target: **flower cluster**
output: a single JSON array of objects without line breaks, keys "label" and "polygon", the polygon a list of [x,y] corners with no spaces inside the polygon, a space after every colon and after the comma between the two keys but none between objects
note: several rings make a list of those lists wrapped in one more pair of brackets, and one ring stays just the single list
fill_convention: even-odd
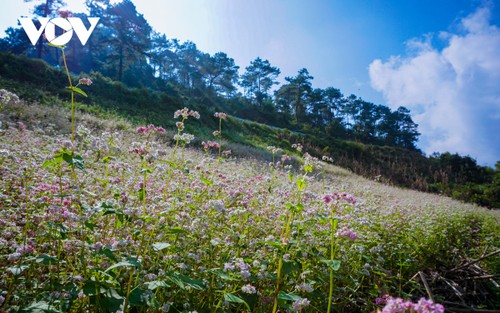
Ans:
[{"label": "flower cluster", "polygon": [[310,302],[307,298],[299,298],[298,300],[294,301],[293,305],[293,309],[298,312],[302,311],[303,310],[309,306]]},{"label": "flower cluster", "polygon": [[314,291],[314,290],[310,284],[305,283],[301,283],[297,285],[296,284],[295,288],[297,291],[306,293],[310,293]]},{"label": "flower cluster", "polygon": [[346,226],[343,226],[337,233],[337,237],[342,237],[350,239],[351,241],[355,241],[357,239],[357,235],[354,231],[350,229]]},{"label": "flower cluster", "polygon": [[322,156],[322,161],[327,162],[333,163],[333,158],[326,156]]},{"label": "flower cluster", "polygon": [[222,112],[216,112],[214,115],[216,118],[223,119],[225,120],[227,118],[227,114]]},{"label": "flower cluster", "polygon": [[269,152],[270,150],[272,154],[279,154],[283,153],[283,149],[275,147],[276,146],[268,146],[267,149]]},{"label": "flower cluster", "polygon": [[93,84],[93,81],[89,78],[81,78],[80,80],[79,78],[78,84],[85,85],[89,86]]},{"label": "flower cluster", "polygon": [[19,97],[15,94],[11,92],[4,89],[0,89],[0,105],[2,105],[10,101],[17,103],[19,102]]},{"label": "flower cluster", "polygon": [[444,308],[441,304],[437,304],[430,300],[422,298],[416,303],[414,303],[410,300],[404,300],[400,298],[396,298],[388,297],[386,301],[385,307],[379,312],[384,313],[404,313],[408,312],[415,313],[441,313],[446,312]]},{"label": "flower cluster", "polygon": [[346,193],[340,193],[336,192],[332,194],[326,194],[322,196],[322,199],[325,204],[328,204],[332,202],[332,201],[336,201],[337,202],[342,200],[343,201],[349,204],[355,205],[357,202],[356,198],[351,195],[349,195]]},{"label": "flower cluster", "polygon": [[150,126],[144,127],[146,126],[141,126],[136,129],[136,132],[145,134],[153,132],[161,133],[165,133],[166,132],[164,128],[160,126],[156,127],[152,124],[148,125]]},{"label": "flower cluster", "polygon": [[191,134],[187,133],[184,133],[179,135],[179,134],[174,135],[174,140],[183,142],[185,144],[189,144],[193,139],[194,141],[195,136]]},{"label": "flower cluster", "polygon": [[219,144],[217,142],[211,141],[206,141],[208,142],[203,141],[202,144],[203,148],[206,150],[211,149],[209,148],[217,149],[219,148]]},{"label": "flower cluster", "polygon": [[242,292],[246,293],[247,294],[255,294],[257,292],[255,287],[249,284],[245,285],[241,288]]},{"label": "flower cluster", "polygon": [[298,152],[302,152],[303,148],[303,145],[299,143],[295,144],[292,144],[292,148],[297,150]]},{"label": "flower cluster", "polygon": [[197,119],[201,118],[200,117],[200,115],[197,111],[189,110],[186,106],[185,108],[178,110],[174,113],[174,118],[178,118],[182,116],[183,119],[187,119],[189,117],[193,117]]}]

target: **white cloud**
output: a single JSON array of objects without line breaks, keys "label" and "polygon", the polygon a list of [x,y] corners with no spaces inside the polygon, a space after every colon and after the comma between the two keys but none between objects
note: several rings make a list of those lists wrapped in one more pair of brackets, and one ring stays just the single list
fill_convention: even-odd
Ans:
[{"label": "white cloud", "polygon": [[490,8],[483,7],[461,20],[461,32],[456,34],[440,33],[439,38],[446,41],[444,48],[440,49],[433,46],[429,36],[425,36],[423,40],[411,40],[407,43],[408,51],[407,56],[394,56],[385,62],[378,59],[373,61],[368,68],[372,87],[383,94],[389,106],[396,108],[402,105],[408,107],[413,113],[414,121],[419,124],[419,130],[422,134],[419,146],[427,153],[449,151],[471,156],[481,164],[494,165],[500,158],[500,28],[489,23]]}]

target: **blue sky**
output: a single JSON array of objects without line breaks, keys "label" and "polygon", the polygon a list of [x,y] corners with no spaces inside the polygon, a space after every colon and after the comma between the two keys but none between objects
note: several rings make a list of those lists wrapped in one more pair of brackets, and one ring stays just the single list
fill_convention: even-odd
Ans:
[{"label": "blue sky", "polygon": [[[346,95],[353,93],[371,102],[385,104],[394,109],[403,104],[410,109],[422,135],[418,146],[426,153],[449,151],[471,156],[483,164],[493,165],[500,157],[500,86],[500,29],[500,1],[450,0],[348,0],[134,0],[137,8],[156,30],[172,38],[194,41],[200,50],[211,53],[222,51],[232,57],[242,70],[257,57],[267,59],[282,72],[281,78],[295,75],[299,69],[306,67],[314,78],[313,85],[317,87],[337,87]],[[0,31],[15,24],[20,15],[29,15],[35,1],[26,4],[21,0],[12,0],[3,2],[0,14]],[[66,0],[71,11],[83,11],[83,1]]]}]

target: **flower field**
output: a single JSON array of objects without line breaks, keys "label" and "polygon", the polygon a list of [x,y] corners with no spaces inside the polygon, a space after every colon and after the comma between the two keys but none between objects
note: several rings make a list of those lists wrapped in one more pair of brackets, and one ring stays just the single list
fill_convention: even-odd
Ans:
[{"label": "flower field", "polygon": [[[186,108],[176,113],[177,129],[168,130],[152,125],[135,128],[106,121],[77,113],[74,140],[66,120],[69,112],[20,102],[12,95],[2,98],[0,116],[0,312],[343,312],[440,312],[440,307],[419,298],[430,298],[446,307],[481,302],[485,308],[494,306],[499,295],[485,278],[474,296],[470,295],[472,284],[451,278],[466,272],[468,261],[479,259],[474,265],[481,270],[481,275],[498,273],[499,217],[496,212],[433,195],[395,188],[361,178],[330,163],[311,156],[296,142],[293,154],[287,155],[277,148],[268,147],[273,159],[268,161],[237,158],[237,152],[225,150],[224,132],[225,113],[202,117]],[[213,137],[196,140],[184,131],[184,125],[199,118],[217,119],[220,124]],[[383,309],[387,305],[397,306],[397,298],[414,300],[415,306],[396,309]],[[456,283],[462,296],[447,292],[446,281]]]}]

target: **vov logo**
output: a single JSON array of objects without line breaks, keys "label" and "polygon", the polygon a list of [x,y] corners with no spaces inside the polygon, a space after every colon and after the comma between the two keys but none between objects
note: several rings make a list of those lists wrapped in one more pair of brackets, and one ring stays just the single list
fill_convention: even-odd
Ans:
[{"label": "vov logo", "polygon": [[[96,26],[100,18],[92,17],[88,18],[90,25],[89,29],[87,29],[80,18],[75,17],[61,18],[63,17],[53,18],[39,18],[38,20],[41,24],[38,30],[32,19],[25,17],[21,17],[19,20],[28,37],[33,45],[37,45],[36,44],[45,29],[46,38],[51,44],[63,46],[67,44],[71,39],[75,32],[83,46],[85,45]],[[62,29],[63,32],[60,36],[56,37],[56,26]]]}]

